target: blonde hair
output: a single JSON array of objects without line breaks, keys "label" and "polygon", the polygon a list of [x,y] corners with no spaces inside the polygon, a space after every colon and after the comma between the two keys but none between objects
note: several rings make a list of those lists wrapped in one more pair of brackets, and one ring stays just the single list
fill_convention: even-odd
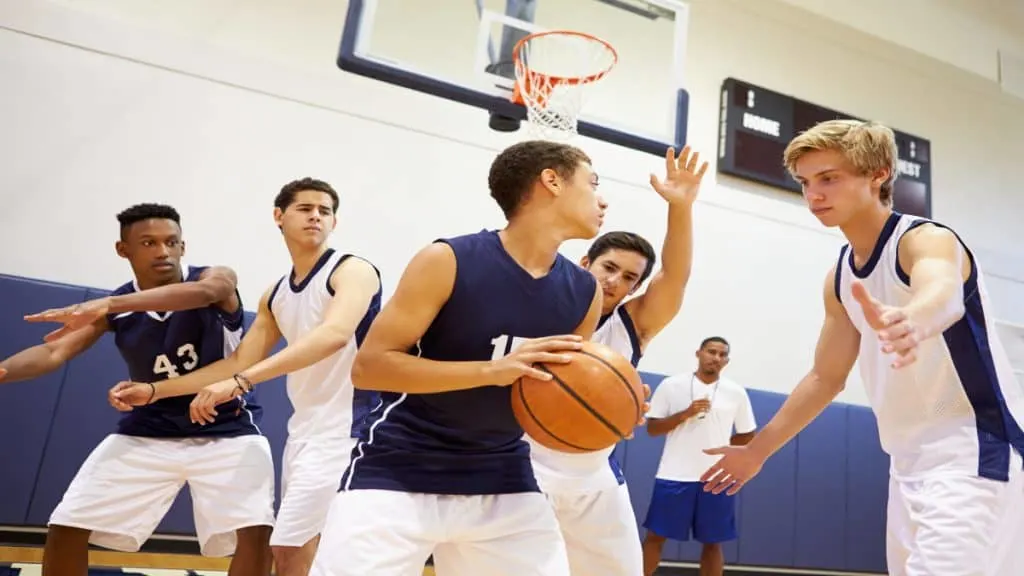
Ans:
[{"label": "blonde hair", "polygon": [[893,185],[897,176],[898,152],[893,131],[884,125],[874,122],[863,122],[855,120],[833,120],[820,123],[798,135],[789,143],[784,152],[784,165],[791,174],[796,176],[796,164],[802,156],[809,152],[825,150],[837,150],[862,174],[867,175],[888,168],[889,176],[881,185],[879,197],[885,206],[891,204]]}]

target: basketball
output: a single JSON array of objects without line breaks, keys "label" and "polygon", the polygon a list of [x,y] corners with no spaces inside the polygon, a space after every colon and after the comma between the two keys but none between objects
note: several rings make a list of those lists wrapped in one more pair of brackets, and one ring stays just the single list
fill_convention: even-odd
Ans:
[{"label": "basketball", "polygon": [[613,446],[630,434],[642,417],[645,396],[643,384],[638,372],[626,358],[605,345],[586,341],[580,351],[570,352],[572,359],[568,364],[535,364],[537,368],[552,374],[553,378],[547,382],[523,376],[512,385],[512,406],[516,418],[526,433],[543,446],[563,452],[576,453],[592,452]]}]

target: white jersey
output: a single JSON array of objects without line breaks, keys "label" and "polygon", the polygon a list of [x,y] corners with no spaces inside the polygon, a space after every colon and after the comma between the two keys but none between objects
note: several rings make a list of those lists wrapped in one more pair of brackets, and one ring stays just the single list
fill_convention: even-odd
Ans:
[{"label": "white jersey", "polygon": [[898,244],[905,233],[918,225],[935,222],[894,212],[887,222],[868,261],[859,269],[854,268],[852,253],[848,245],[841,248],[835,279],[835,292],[857,330],[862,334],[858,363],[869,401],[877,418],[881,445],[890,456],[893,477],[905,479],[936,473],[965,474],[1003,480],[1007,479],[1012,446],[1024,449],[1024,433],[1018,423],[1024,416],[1024,392],[1016,379],[993,324],[993,318],[981,271],[971,254],[971,275],[964,285],[964,316],[942,334],[919,343],[915,363],[901,369],[891,368],[895,355],[882,353],[879,341],[865,320],[862,309],[852,297],[851,282],[858,278],[872,296],[888,306],[908,305],[912,295],[908,273],[898,263]]},{"label": "white jersey", "polygon": [[702,417],[691,418],[667,433],[655,478],[680,482],[697,482],[709,468],[717,462],[720,457],[706,454],[702,450],[729,445],[733,434],[747,434],[756,430],[756,421],[747,391],[738,383],[721,377],[715,382],[709,384],[700,380],[693,372],[666,377],[654,391],[647,416],[651,418],[666,418],[687,409],[695,400],[706,399],[710,401],[710,410]]},{"label": "white jersey", "polygon": [[[355,390],[351,378],[351,369],[359,346],[380,308],[382,295],[378,290],[354,336],[345,347],[316,363],[287,375],[287,393],[295,411],[288,422],[289,439],[320,437],[356,437],[365,424],[366,416],[379,402],[379,395],[374,392]],[[299,285],[294,282],[293,272],[279,280],[269,298],[269,307],[280,331],[290,345],[321,324],[327,307],[335,292],[328,283],[334,271],[349,255],[342,255],[330,248],[319,260],[307,276]]]},{"label": "white jersey", "polygon": [[[614,446],[598,451],[583,453],[565,453],[545,447],[534,441],[527,434],[526,439],[530,444],[532,467],[542,491],[550,493],[594,491],[614,487],[624,482],[624,477],[618,464],[613,457]],[[613,312],[602,318],[591,340],[608,346],[628,359],[636,367],[641,357],[640,342],[631,317],[623,306],[619,305]]]}]

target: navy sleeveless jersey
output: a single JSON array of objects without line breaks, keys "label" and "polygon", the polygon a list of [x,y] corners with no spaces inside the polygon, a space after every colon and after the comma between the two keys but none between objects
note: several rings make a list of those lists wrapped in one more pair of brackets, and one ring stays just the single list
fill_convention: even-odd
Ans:
[{"label": "navy sleeveless jersey", "polygon": [[[539,491],[529,458],[529,447],[511,409],[511,387],[495,385],[450,392],[426,394],[383,393],[381,407],[372,413],[369,431],[357,446],[342,482],[343,489],[380,489],[439,494],[496,494]],[[457,269],[453,292],[417,345],[419,356],[440,361],[487,361],[505,356],[518,340],[573,333],[585,319],[597,287],[592,275],[559,254],[548,275],[535,279],[506,252],[496,231],[482,232],[438,241],[447,243],[456,255]]]},{"label": "navy sleeveless jersey", "polygon": [[[119,351],[127,365],[130,379],[137,382],[156,382],[191,372],[229,356],[239,344],[243,330],[243,308],[231,314],[212,304],[205,308],[171,312],[130,312],[108,315],[107,320]],[[135,436],[175,438],[182,437],[240,436],[260,433],[258,426],[262,412],[250,393],[220,406],[214,424],[193,424],[189,419],[189,406],[195,395],[166,398],[146,406],[136,407],[121,418],[116,433]],[[189,267],[184,281],[197,281],[206,267]],[[130,282],[113,291],[113,295],[130,294],[138,289],[135,282]]]}]

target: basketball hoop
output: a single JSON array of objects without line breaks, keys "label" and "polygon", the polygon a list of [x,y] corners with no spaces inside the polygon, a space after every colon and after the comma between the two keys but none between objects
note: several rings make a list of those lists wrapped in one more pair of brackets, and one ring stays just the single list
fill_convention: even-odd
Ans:
[{"label": "basketball hoop", "polygon": [[556,30],[531,34],[521,39],[514,47],[513,58],[516,80],[511,100],[527,108],[527,118],[533,134],[544,139],[565,140],[575,136],[586,88],[604,77],[617,63],[617,52],[611,44],[590,34],[565,30]]}]

